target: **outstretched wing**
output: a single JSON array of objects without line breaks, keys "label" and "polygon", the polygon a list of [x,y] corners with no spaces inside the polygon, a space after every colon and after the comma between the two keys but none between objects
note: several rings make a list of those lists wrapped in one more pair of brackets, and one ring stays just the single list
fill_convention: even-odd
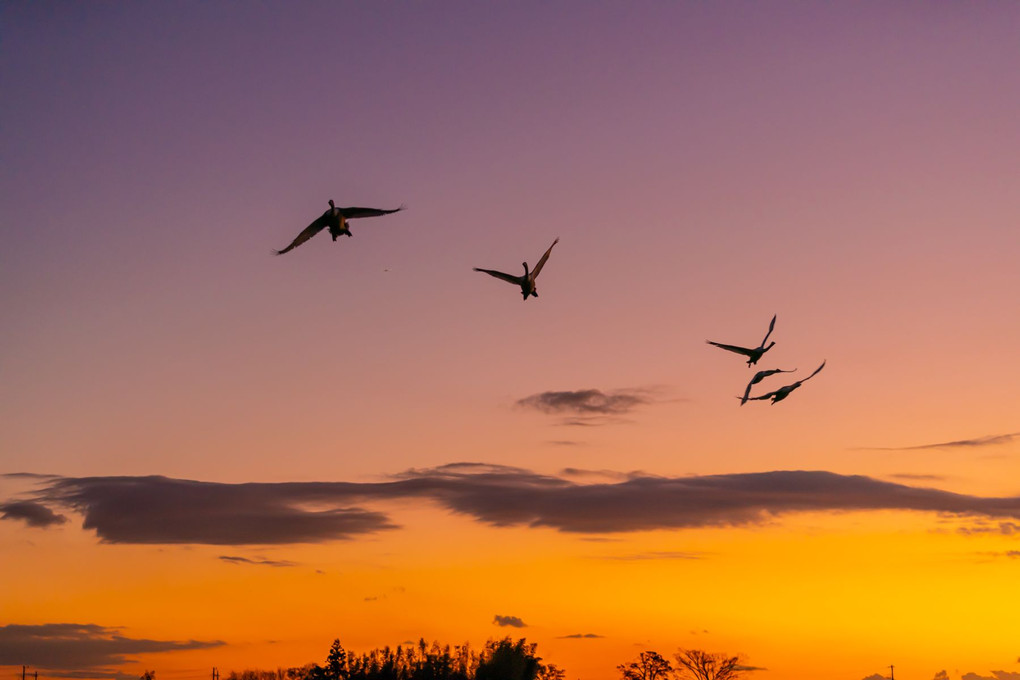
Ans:
[{"label": "outstretched wing", "polygon": [[478,268],[473,268],[474,271],[483,272],[495,277],[516,285],[520,285],[523,277],[516,276],[493,270]]},{"label": "outstretched wing", "polygon": [[537,277],[540,272],[544,266],[554,246],[559,242],[558,236],[544,254],[535,266],[533,270],[533,277]]},{"label": "outstretched wing", "polygon": [[805,378],[798,382],[803,382],[809,379],[815,375],[819,372],[824,368],[826,362],[823,359],[823,363],[811,374]]},{"label": "outstretched wing", "polygon": [[328,213],[321,216],[304,229],[287,247],[281,250],[274,251],[276,255],[281,255],[288,252],[311,238],[328,225]]},{"label": "outstretched wing", "polygon": [[750,391],[752,387],[756,382],[753,378],[752,381],[748,383],[741,401],[740,406],[744,405],[749,398]]},{"label": "outstretched wing", "polygon": [[724,344],[706,340],[707,344],[708,344],[733,352],[747,356],[753,356],[754,350],[742,347]]},{"label": "outstretched wing", "polygon": [[770,399],[779,394],[779,391],[773,391],[758,396],[752,397],[748,397],[748,400],[765,400]]},{"label": "outstretched wing", "polygon": [[346,219],[350,219],[380,216],[394,213],[404,209],[403,205],[397,208],[389,210],[381,209],[358,207],[348,207],[340,208],[340,212]]},{"label": "outstretched wing", "polygon": [[768,332],[765,337],[762,341],[760,347],[764,347],[766,343],[774,328],[775,323],[778,315],[774,315],[770,323]]}]

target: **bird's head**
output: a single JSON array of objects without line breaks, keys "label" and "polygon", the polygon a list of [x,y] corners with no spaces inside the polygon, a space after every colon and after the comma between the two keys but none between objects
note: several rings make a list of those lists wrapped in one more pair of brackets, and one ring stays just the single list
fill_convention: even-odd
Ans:
[{"label": "bird's head", "polygon": [[328,202],[331,209],[334,209],[335,207],[334,201],[331,198]]}]

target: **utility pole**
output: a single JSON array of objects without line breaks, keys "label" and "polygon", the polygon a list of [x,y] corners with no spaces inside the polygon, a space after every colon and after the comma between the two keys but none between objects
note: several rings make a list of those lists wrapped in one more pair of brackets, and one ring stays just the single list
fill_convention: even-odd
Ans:
[{"label": "utility pole", "polygon": [[26,674],[27,666],[23,665],[22,670],[22,680],[25,680]]},{"label": "utility pole", "polygon": [[220,680],[220,675],[217,668],[213,666],[212,673],[212,680]]},{"label": "utility pole", "polygon": [[890,671],[891,675],[890,676],[890,680],[895,680],[894,677],[894,665],[890,665]]}]

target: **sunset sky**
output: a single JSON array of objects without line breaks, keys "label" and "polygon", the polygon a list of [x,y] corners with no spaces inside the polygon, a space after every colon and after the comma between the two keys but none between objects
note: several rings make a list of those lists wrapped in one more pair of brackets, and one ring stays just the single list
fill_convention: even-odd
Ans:
[{"label": "sunset sky", "polygon": [[[897,679],[1020,680],[1020,5],[1016,2],[459,2],[0,2],[0,216],[0,680],[38,671],[39,677],[129,680],[155,668],[158,680],[204,680],[211,672],[322,663],[334,637],[355,652],[422,639],[479,646],[492,637],[525,637],[573,680],[613,680],[640,651],[692,647],[741,655],[755,680],[864,680],[895,667]],[[333,242],[325,232],[281,257],[272,256],[328,207],[327,203],[406,210],[349,223],[354,236]],[[824,361],[826,367],[780,403],[737,401],[757,369],[792,369],[751,388],[757,396],[807,376]],[[473,266],[519,274],[559,238],[531,299]],[[775,314],[774,346],[755,367],[705,340],[756,347]]]}]

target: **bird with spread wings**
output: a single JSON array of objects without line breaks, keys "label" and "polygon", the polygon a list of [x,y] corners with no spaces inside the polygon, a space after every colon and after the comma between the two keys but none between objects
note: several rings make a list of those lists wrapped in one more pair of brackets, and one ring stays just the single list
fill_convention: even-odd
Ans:
[{"label": "bird with spread wings", "polygon": [[775,343],[774,341],[766,347],[765,344],[772,332],[778,315],[774,315],[769,326],[769,330],[765,337],[757,348],[748,348],[732,345],[724,344],[708,340],[706,340],[707,343],[723,349],[749,357],[747,363],[749,367],[757,362]]},{"label": "bird with spread wings", "polygon": [[794,372],[798,369],[785,370],[779,369],[770,369],[766,370],[758,371],[747,385],[743,396],[741,399],[741,406],[744,405],[749,398],[750,391],[752,386],[760,382],[765,378],[778,373]]},{"label": "bird with spread wings", "polygon": [[530,296],[539,297],[534,282],[547,261],[554,246],[558,243],[559,239],[557,237],[535,266],[533,270],[529,271],[527,262],[522,263],[525,273],[521,276],[517,276],[490,269],[474,268],[474,271],[484,272],[492,276],[516,285],[520,286],[524,301]]},{"label": "bird with spread wings", "polygon": [[402,210],[404,206],[389,210],[372,208],[354,207],[336,207],[332,198],[329,202],[330,208],[308,226],[284,249],[274,251],[276,255],[282,255],[302,244],[324,229],[328,227],[334,242],[341,235],[352,236],[347,221],[351,219],[380,216],[394,213]]},{"label": "bird with spread wings", "polygon": [[798,388],[806,381],[814,376],[824,368],[826,362],[823,359],[823,363],[811,374],[805,378],[792,384],[781,387],[777,390],[758,396],[745,398],[748,400],[762,400],[771,399],[771,403],[774,404],[788,397],[794,390]]}]

